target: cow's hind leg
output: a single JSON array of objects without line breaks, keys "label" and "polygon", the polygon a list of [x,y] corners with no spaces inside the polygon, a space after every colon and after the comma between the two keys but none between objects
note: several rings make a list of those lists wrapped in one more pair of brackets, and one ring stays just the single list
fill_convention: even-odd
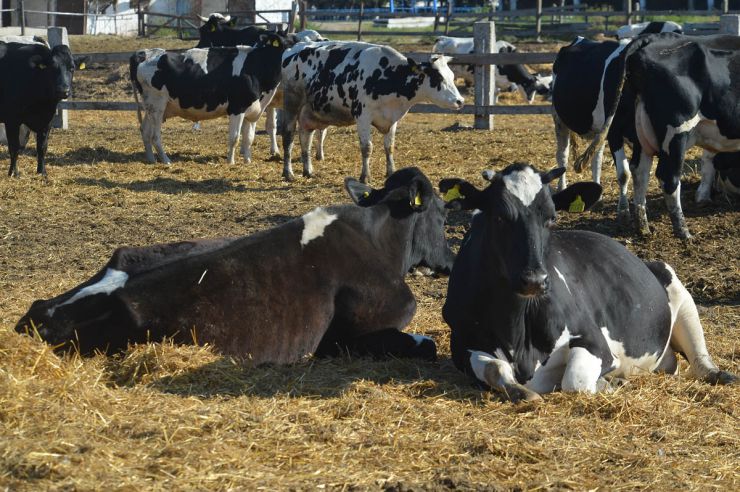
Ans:
[{"label": "cow's hind leg", "polygon": [[705,204],[711,202],[711,192],[715,179],[715,168],[713,163],[713,159],[716,154],[706,150],[704,150],[702,156],[701,181],[696,193],[696,202],[699,204]]},{"label": "cow's hind leg", "polygon": [[268,134],[270,141],[270,160],[281,158],[277,142],[277,109],[270,105],[265,112],[266,123],[265,124],[265,129]]},{"label": "cow's hind leg", "polygon": [[37,162],[37,173],[42,175],[42,176],[46,177],[45,157],[47,149],[49,129],[47,128],[43,130],[36,133]]},{"label": "cow's hind leg", "polygon": [[20,173],[18,169],[17,161],[20,150],[19,135],[19,125],[15,123],[7,123],[6,121],[5,127],[9,153],[10,157],[10,165],[8,173],[9,178],[11,176],[18,178],[20,177]]},{"label": "cow's hind leg", "polygon": [[297,124],[297,114],[287,111],[283,112],[282,130],[283,158],[284,166],[282,176],[286,181],[294,181],[295,177],[292,169],[292,165],[291,161],[294,136]]},{"label": "cow's hind leg", "polygon": [[397,122],[394,122],[390,127],[388,133],[385,134],[384,139],[384,146],[386,157],[386,177],[390,176],[395,170],[395,166],[394,162],[393,153],[395,141],[395,137],[397,128]]},{"label": "cow's hind leg", "polygon": [[367,184],[371,180],[370,165],[370,159],[373,147],[372,140],[372,127],[370,123],[365,121],[358,121],[357,129],[359,138],[362,157],[362,168],[360,178],[360,182]]},{"label": "cow's hind leg", "polygon": [[[734,384],[738,383],[738,377],[728,372],[720,370],[714,363],[707,350],[703,330],[696,306],[692,297],[677,277],[671,267],[664,263],[647,264],[654,271],[662,265],[670,274],[670,282],[666,287],[671,312],[672,326],[670,345],[667,351],[674,350],[683,354],[689,360],[691,373],[694,377],[713,384]],[[660,275],[656,271],[656,276]],[[664,366],[663,361],[660,366]]]},{"label": "cow's hind leg", "polygon": [[304,130],[299,127],[299,137],[301,148],[301,157],[303,168],[303,177],[311,177],[313,173],[313,168],[311,160],[311,152],[313,136],[315,132],[314,130]]},{"label": "cow's hind leg", "polygon": [[322,161],[325,156],[324,151],[324,147],[325,139],[328,131],[327,127],[323,129],[319,130],[319,134],[316,155],[316,160]]},{"label": "cow's hind leg", "polygon": [[[628,187],[631,176],[628,161],[625,154],[624,145],[624,141],[616,142],[609,141],[609,144],[616,167],[620,193],[617,210],[617,214],[619,222],[624,225],[628,225],[630,221],[630,215],[628,197]],[[633,144],[633,152],[639,152],[639,143]],[[619,140],[623,140],[620,136]]]},{"label": "cow's hind leg", "polygon": [[251,163],[251,149],[253,144],[256,128],[256,121],[249,121],[245,119],[242,126],[243,135],[242,139],[241,148],[243,157],[246,163]]},{"label": "cow's hind leg", "polygon": [[675,135],[669,145],[669,152],[661,152],[656,170],[656,177],[660,180],[664,193],[664,197],[671,220],[673,228],[674,235],[682,239],[690,239],[691,235],[687,227],[682,209],[680,195],[681,187],[680,176],[681,170],[684,160],[685,152],[688,146],[689,134],[690,133],[686,132]]},{"label": "cow's hind leg", "polygon": [[418,358],[428,360],[436,360],[436,346],[433,340],[429,337],[401,332],[393,327],[369,333],[347,340],[340,341],[336,339],[332,345],[321,344],[315,355],[322,356],[335,355],[345,352],[352,353],[363,356],[367,355],[378,358],[390,357],[411,358]]},{"label": "cow's hind leg", "polygon": [[652,162],[652,158],[642,151],[634,153],[630,164],[633,177],[633,197],[636,226],[639,234],[644,235],[650,234],[650,230],[647,217],[646,208],[646,200],[647,190]]},{"label": "cow's hind leg", "polygon": [[[556,156],[557,166],[567,170],[568,159],[570,148],[570,131],[560,119],[553,110],[553,114],[552,114],[555,125],[556,142],[557,144]],[[567,187],[567,182],[566,173],[563,173],[560,178],[558,184],[558,191],[561,191]]]},{"label": "cow's hind leg", "polygon": [[244,119],[244,112],[239,114],[229,115],[228,151],[227,158],[228,164],[234,164],[235,160],[235,153],[236,145],[239,140],[242,126]]}]

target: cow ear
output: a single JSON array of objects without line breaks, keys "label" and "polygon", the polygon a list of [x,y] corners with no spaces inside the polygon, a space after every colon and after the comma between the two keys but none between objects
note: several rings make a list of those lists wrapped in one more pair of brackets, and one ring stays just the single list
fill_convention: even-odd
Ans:
[{"label": "cow ear", "polygon": [[420,72],[421,68],[417,62],[411,58],[408,58],[408,62],[411,72],[415,74]]},{"label": "cow ear", "polygon": [[369,186],[360,182],[354,178],[349,177],[344,180],[345,189],[354,203],[360,206],[367,206],[371,204],[370,197],[374,190]]},{"label": "cow ear", "polygon": [[47,68],[47,64],[45,62],[44,58],[40,55],[34,55],[29,58],[29,64],[31,68],[36,69],[45,69]]},{"label": "cow ear", "polygon": [[594,182],[578,182],[552,195],[552,199],[555,205],[556,210],[562,210],[574,213],[578,213],[590,209],[593,205],[599,201],[602,193],[602,187],[598,184]]},{"label": "cow ear", "polygon": [[542,184],[548,184],[561,176],[565,173],[565,167],[556,167],[544,173],[540,173],[541,179]]},{"label": "cow ear", "polygon": [[473,185],[466,181],[458,178],[448,178],[440,181],[439,186],[440,191],[443,195],[443,199],[446,203],[446,208],[457,210],[473,210],[477,208],[482,208],[479,205],[479,200],[482,192]]},{"label": "cow ear", "polygon": [[409,204],[412,209],[416,211],[423,211],[427,209],[432,201],[434,192],[430,185],[428,185],[423,179],[413,179],[409,186],[408,197]]}]

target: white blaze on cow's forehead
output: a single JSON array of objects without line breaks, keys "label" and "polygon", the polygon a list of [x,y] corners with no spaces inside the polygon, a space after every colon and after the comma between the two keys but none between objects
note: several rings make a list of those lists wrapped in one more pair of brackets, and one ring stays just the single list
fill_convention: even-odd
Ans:
[{"label": "white blaze on cow's forehead", "polygon": [[669,152],[669,146],[675,135],[691,131],[698,125],[702,118],[699,113],[698,113],[688,120],[675,127],[667,124],[666,134],[662,146],[662,150],[667,153]]},{"label": "white blaze on cow's forehead", "polygon": [[192,60],[196,64],[201,67],[204,73],[208,74],[207,64],[208,50],[204,49],[194,48],[186,52],[184,58]]},{"label": "white blaze on cow's forehead", "polygon": [[417,347],[421,345],[425,340],[432,341],[434,341],[429,337],[425,336],[411,333],[405,333],[408,335],[412,337],[413,337]]},{"label": "white blaze on cow's forehead", "polygon": [[48,315],[52,316],[57,308],[66,305],[71,304],[83,298],[98,294],[104,294],[109,295],[114,291],[124,286],[128,278],[128,273],[108,267],[103,278],[94,284],[88,286],[81,289],[68,300],[53,307],[48,310]]},{"label": "white blaze on cow's forehead", "polygon": [[527,167],[522,170],[518,170],[504,176],[503,179],[506,189],[520,200],[525,206],[529,206],[534,200],[537,194],[542,188],[542,181],[540,176],[531,167]]},{"label": "white blaze on cow's forehead", "polygon": [[324,231],[327,226],[337,219],[338,215],[328,213],[327,211],[320,207],[302,216],[304,227],[302,233],[300,244],[303,246],[307,245],[313,239],[323,236]]},{"label": "white blaze on cow's forehead", "polygon": [[557,268],[558,267],[553,267],[556,273],[560,279],[561,279],[569,293],[570,294],[572,295],[572,293],[568,285],[564,276]]},{"label": "white blaze on cow's forehead", "polygon": [[637,374],[643,374],[653,372],[658,366],[663,354],[668,347],[670,340],[666,340],[666,347],[662,353],[653,353],[647,352],[638,357],[631,357],[626,354],[625,348],[623,343],[612,338],[607,327],[601,327],[601,332],[609,347],[611,353],[614,360],[612,368],[607,374],[612,376],[625,378]]}]

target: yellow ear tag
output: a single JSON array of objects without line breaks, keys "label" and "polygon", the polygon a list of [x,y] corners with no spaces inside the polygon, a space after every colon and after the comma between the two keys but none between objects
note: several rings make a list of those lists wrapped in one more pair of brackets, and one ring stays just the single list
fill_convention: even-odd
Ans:
[{"label": "yellow ear tag", "polygon": [[419,70],[418,66],[414,65],[411,69],[412,73],[418,74],[420,70]]},{"label": "yellow ear tag", "polygon": [[456,184],[451,188],[447,191],[443,198],[444,202],[450,202],[457,199],[463,199],[466,197],[460,193],[459,185]]},{"label": "yellow ear tag", "polygon": [[86,68],[86,64],[84,62],[79,65],[79,70],[84,70]]},{"label": "yellow ear tag", "polygon": [[44,69],[48,66],[44,64],[40,64],[38,65],[37,65],[39,69]]},{"label": "yellow ear tag", "polygon": [[585,209],[585,203],[582,199],[580,195],[577,195],[574,201],[570,203],[568,211],[572,213],[579,213],[584,211]]},{"label": "yellow ear tag", "polygon": [[421,206],[422,204],[421,194],[419,193],[417,193],[414,200],[414,206]]},{"label": "yellow ear tag", "polygon": [[367,192],[367,191],[363,193],[363,198],[368,198],[370,196],[370,192]]},{"label": "yellow ear tag", "polygon": [[213,25],[211,25],[210,31],[213,32],[217,31],[216,30],[216,27]]},{"label": "yellow ear tag", "polygon": [[273,46],[275,47],[279,47],[279,42],[277,40],[273,40],[272,43]]}]

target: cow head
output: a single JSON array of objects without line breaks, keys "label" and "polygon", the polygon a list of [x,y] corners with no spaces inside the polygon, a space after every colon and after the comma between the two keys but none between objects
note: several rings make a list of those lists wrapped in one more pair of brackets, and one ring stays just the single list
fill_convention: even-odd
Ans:
[{"label": "cow head", "polygon": [[437,272],[449,273],[452,267],[454,256],[447,243],[444,227],[446,215],[444,202],[438,197],[429,179],[416,167],[400,169],[387,178],[383,188],[375,189],[352,178],[345,179],[345,187],[352,200],[361,207],[387,206],[393,219],[404,223],[403,227],[411,227],[410,241],[405,247],[404,272],[416,266],[426,266]]},{"label": "cow head", "polygon": [[447,62],[449,57],[441,55],[432,55],[429,62],[425,62],[418,64],[411,59],[407,59],[412,73],[421,76],[421,92],[432,102],[441,107],[459,110],[464,106],[464,100],[454,83],[455,77]]},{"label": "cow head", "polygon": [[236,25],[236,19],[228,15],[225,16],[219,13],[213,13],[207,18],[200,16],[199,17],[204,24],[199,29],[199,34],[200,40],[196,47],[201,48],[211,47],[213,44],[213,39],[217,34],[222,32],[227,29],[233,29]]},{"label": "cow head", "polygon": [[71,93],[73,73],[75,68],[74,61],[70,50],[67,46],[59,45],[45,53],[39,53],[32,55],[29,59],[30,68],[34,73],[34,80],[42,82],[46,87],[46,94],[52,95],[56,100],[69,98]]},{"label": "cow head", "polygon": [[262,47],[272,49],[277,49],[282,53],[286,48],[287,43],[286,39],[282,34],[278,33],[264,33],[259,36],[257,43],[255,44],[255,48]]},{"label": "cow head", "polygon": [[541,173],[528,164],[516,163],[499,173],[489,171],[483,176],[491,182],[485,190],[479,190],[466,181],[458,179],[446,179],[439,183],[449,208],[468,209],[479,209],[483,214],[475,221],[482,226],[488,254],[486,261],[490,262],[493,272],[517,294],[524,297],[542,296],[547,293],[549,285],[545,260],[549,246],[550,230],[556,223],[556,210],[582,211],[593,205],[601,196],[601,187],[595,183],[577,183],[559,193],[552,194],[548,184],[563,174],[565,168],[556,168],[550,171]]}]

